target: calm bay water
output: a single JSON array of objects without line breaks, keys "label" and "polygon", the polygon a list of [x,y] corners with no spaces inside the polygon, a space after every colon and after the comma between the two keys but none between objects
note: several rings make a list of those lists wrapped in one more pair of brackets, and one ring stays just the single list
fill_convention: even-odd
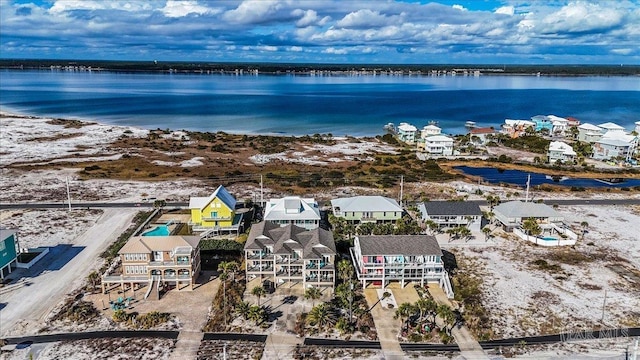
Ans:
[{"label": "calm bay water", "polygon": [[141,74],[97,72],[31,71],[0,71],[0,106],[3,111],[32,115],[94,120],[109,124],[137,126],[147,128],[163,128],[242,133],[287,134],[295,135],[321,133],[362,136],[383,134],[382,126],[388,123],[410,122],[419,127],[436,120],[445,133],[465,133],[464,124],[467,120],[475,121],[479,126],[500,126],[505,118],[526,119],[539,114],[577,117],[583,122],[599,123],[613,121],[632,131],[634,121],[640,121],[640,79],[636,77],[542,77],[517,76],[441,77],[357,76],[316,77],[306,76]]}]

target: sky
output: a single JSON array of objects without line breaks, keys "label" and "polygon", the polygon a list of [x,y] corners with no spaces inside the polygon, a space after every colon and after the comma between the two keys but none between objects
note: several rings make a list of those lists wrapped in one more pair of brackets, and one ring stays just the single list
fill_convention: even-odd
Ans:
[{"label": "sky", "polygon": [[377,0],[237,0],[0,0],[0,58],[168,61],[311,63],[412,64],[640,64],[640,0],[565,1],[561,0],[444,0],[422,1]]}]

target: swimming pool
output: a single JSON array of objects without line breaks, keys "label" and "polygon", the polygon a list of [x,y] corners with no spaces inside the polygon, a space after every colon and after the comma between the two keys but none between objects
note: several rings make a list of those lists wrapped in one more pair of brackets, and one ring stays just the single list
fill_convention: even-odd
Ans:
[{"label": "swimming pool", "polygon": [[555,241],[559,240],[555,237],[543,237],[539,239],[541,239],[547,241]]},{"label": "swimming pool", "polygon": [[170,231],[167,225],[159,225],[154,228],[143,233],[142,236],[168,236],[170,235]]}]

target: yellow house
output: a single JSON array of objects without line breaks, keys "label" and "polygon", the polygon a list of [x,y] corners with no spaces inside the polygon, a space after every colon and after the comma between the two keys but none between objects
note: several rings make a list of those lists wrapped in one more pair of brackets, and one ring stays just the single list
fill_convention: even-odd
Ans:
[{"label": "yellow house", "polygon": [[189,205],[191,213],[191,220],[189,224],[192,226],[192,230],[197,232],[204,231],[210,233],[229,232],[234,231],[238,233],[242,218],[242,215],[235,212],[236,200],[223,186],[219,186],[209,197],[191,197]]}]

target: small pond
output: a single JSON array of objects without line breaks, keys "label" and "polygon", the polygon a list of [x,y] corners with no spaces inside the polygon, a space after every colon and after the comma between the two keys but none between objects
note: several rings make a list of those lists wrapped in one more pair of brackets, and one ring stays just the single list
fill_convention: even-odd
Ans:
[{"label": "small pond", "polygon": [[528,175],[531,175],[530,184],[532,186],[548,184],[572,187],[597,188],[614,188],[633,187],[640,186],[640,179],[595,179],[574,177],[562,176],[554,176],[517,170],[508,170],[498,169],[491,167],[478,167],[458,166],[454,168],[468,175],[482,177],[484,181],[494,184],[503,183],[525,187],[527,182]]}]

